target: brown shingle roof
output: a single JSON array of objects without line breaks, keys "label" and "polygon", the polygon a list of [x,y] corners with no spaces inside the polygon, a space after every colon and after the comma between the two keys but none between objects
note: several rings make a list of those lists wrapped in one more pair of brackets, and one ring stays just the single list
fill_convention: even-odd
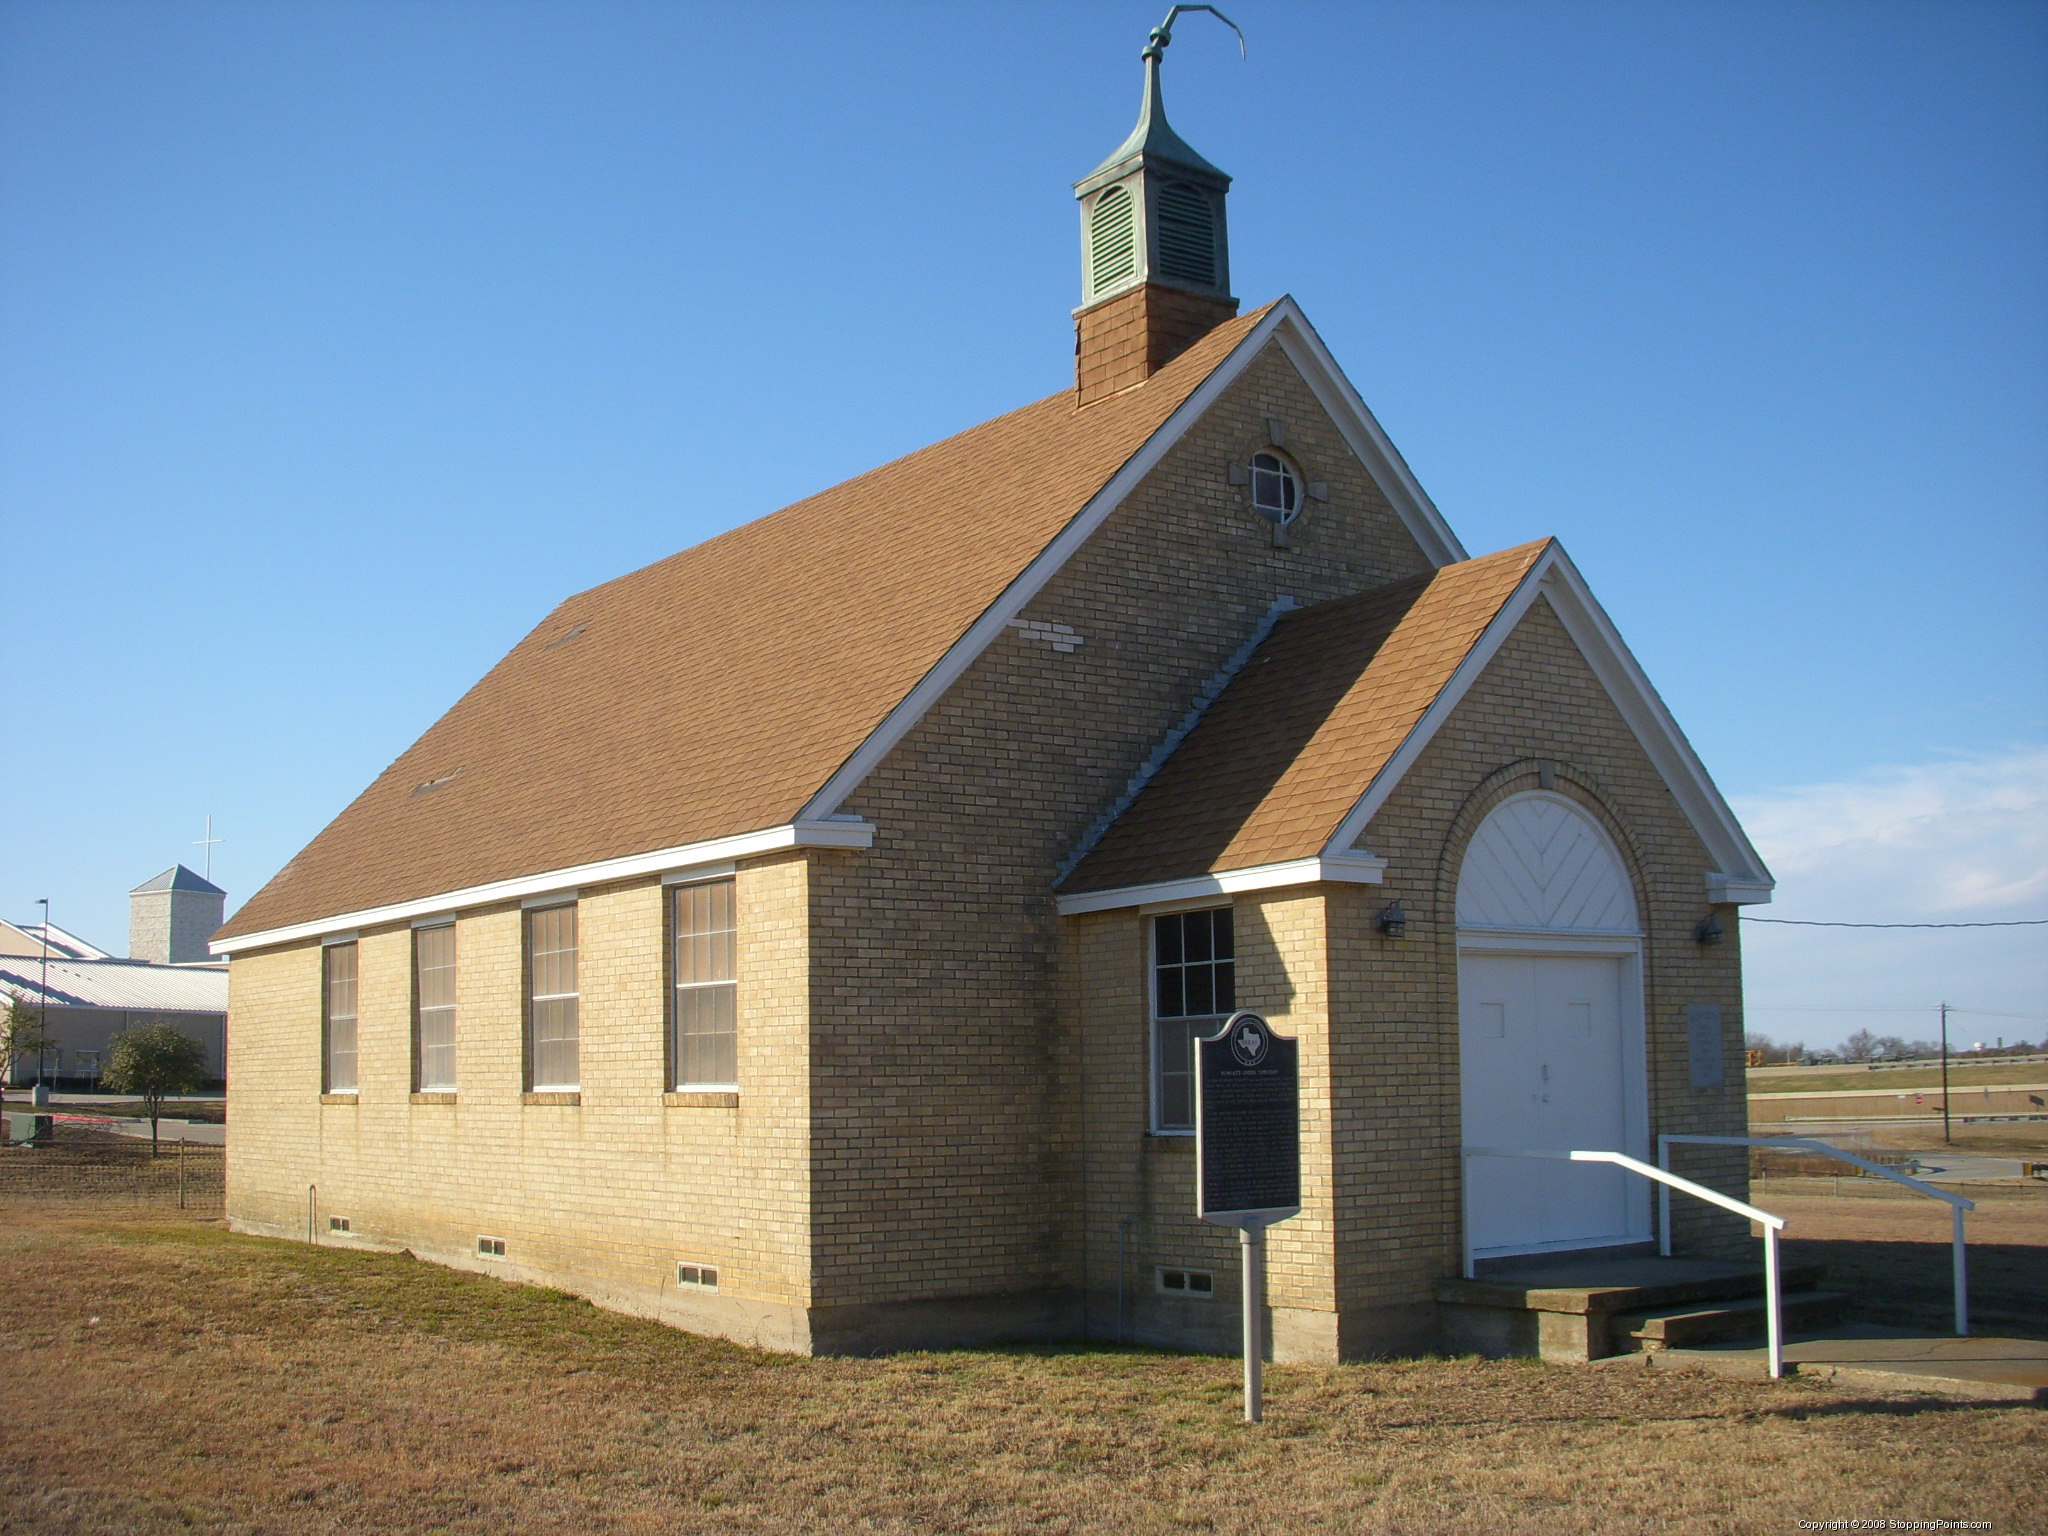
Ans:
[{"label": "brown shingle roof", "polygon": [[1358,798],[1409,735],[1550,542],[1539,541],[1287,615],[1169,760],[1060,888],[1064,894],[1116,889],[1318,856]]},{"label": "brown shingle roof", "polygon": [[564,602],[227,922],[218,938],[255,933],[526,875],[786,824],[981,614],[1228,355],[1267,311],[1227,321],[1143,384],[1079,410],[1070,390],[1005,415]]}]

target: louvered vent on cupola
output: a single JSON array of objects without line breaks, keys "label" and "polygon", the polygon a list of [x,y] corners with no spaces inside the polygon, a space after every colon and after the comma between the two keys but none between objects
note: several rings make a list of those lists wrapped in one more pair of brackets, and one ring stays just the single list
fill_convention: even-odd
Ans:
[{"label": "louvered vent on cupola", "polygon": [[1136,205],[1126,185],[1112,185],[1098,197],[1092,213],[1090,229],[1092,294],[1099,296],[1111,292],[1138,274]]},{"label": "louvered vent on cupola", "polygon": [[1173,183],[1162,187],[1158,195],[1158,275],[1166,280],[1210,287],[1217,283],[1214,209],[1210,197],[1201,190],[1185,183]]}]

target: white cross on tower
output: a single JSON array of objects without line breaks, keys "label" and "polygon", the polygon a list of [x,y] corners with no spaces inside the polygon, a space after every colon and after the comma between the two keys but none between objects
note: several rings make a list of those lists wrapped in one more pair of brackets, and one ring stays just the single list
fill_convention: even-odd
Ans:
[{"label": "white cross on tower", "polygon": [[211,847],[225,840],[214,837],[212,833],[212,819],[210,813],[206,818],[206,834],[202,839],[196,840],[194,846],[202,846],[205,850],[204,864],[204,876],[210,882]]}]

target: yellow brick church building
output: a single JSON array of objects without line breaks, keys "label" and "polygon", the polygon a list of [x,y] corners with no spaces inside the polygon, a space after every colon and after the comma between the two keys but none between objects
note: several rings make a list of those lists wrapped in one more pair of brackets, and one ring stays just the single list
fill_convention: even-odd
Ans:
[{"label": "yellow brick church building", "polygon": [[[1079,188],[1083,277],[1074,386],[562,603],[229,921],[212,946],[232,959],[228,1214],[236,1230],[382,1248],[577,1291],[604,1305],[780,1350],[843,1352],[1019,1339],[1120,1338],[1206,1349],[1236,1344],[1234,1237],[1194,1218],[1191,1042],[1243,1007],[1301,1041],[1303,1213],[1270,1235],[1272,1333],[1279,1358],[1332,1359],[1431,1347],[1441,1336],[1436,1286],[1472,1258],[1635,1249],[1658,1237],[1650,1195],[1615,1169],[1465,1160],[1465,1146],[1598,1146],[1646,1157],[1658,1132],[1743,1134],[1737,904],[1768,900],[1771,877],[1568,556],[1551,540],[1473,558],[1457,541],[1292,298],[1242,313],[1231,294],[1223,176],[1167,126],[1154,35],[1137,129]],[[1745,1242],[1740,1226],[1679,1210],[1679,1242],[1697,1253]],[[1741,1151],[1688,1165],[1739,1196]]]}]

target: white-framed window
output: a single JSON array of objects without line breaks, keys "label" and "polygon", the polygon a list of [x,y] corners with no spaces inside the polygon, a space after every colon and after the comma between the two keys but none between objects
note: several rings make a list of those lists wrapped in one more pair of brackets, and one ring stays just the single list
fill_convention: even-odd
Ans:
[{"label": "white-framed window", "polygon": [[1235,1010],[1233,912],[1227,907],[1158,915],[1153,918],[1152,1015],[1152,1094],[1154,1131],[1189,1134],[1195,1129],[1194,1039],[1213,1032],[1218,1023]]},{"label": "white-framed window", "polygon": [[423,1092],[456,1092],[456,929],[453,922],[413,929],[415,1068],[416,1090]]},{"label": "white-framed window", "polygon": [[670,1060],[673,1088],[737,1089],[736,881],[728,877],[671,886],[672,983]]},{"label": "white-framed window", "polygon": [[358,1088],[358,944],[353,941],[323,945],[323,1093],[355,1093]]},{"label": "white-framed window", "polygon": [[1301,508],[1302,480],[1286,457],[1272,451],[1262,451],[1253,455],[1250,466],[1250,485],[1254,509],[1262,516],[1279,526],[1287,526],[1298,516]]},{"label": "white-framed window", "polygon": [[577,905],[571,903],[526,911],[528,997],[527,1002],[528,1055],[530,1086],[534,1091],[577,1091],[580,1087]]}]

